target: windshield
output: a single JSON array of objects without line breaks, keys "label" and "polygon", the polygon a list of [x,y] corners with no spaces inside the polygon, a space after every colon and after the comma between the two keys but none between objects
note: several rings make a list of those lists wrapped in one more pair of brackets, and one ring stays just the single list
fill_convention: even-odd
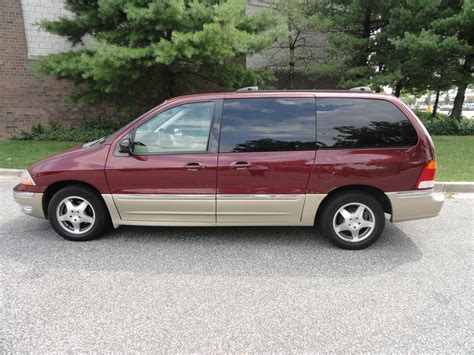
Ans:
[{"label": "windshield", "polygon": [[153,111],[162,106],[168,102],[168,100],[165,100],[159,105],[146,112],[130,122],[121,128],[107,136],[103,137],[96,141],[89,143],[90,144],[110,144],[113,139],[118,135],[125,131],[131,126],[148,114]]}]

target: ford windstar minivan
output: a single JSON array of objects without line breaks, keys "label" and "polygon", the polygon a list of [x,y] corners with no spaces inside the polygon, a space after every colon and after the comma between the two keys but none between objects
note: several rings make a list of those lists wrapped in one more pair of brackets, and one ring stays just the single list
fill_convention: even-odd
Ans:
[{"label": "ford windstar minivan", "polygon": [[429,134],[414,113],[395,97],[363,91],[259,91],[253,87],[231,93],[214,93],[178,97],[164,102],[112,135],[39,161],[24,171],[20,182],[14,189],[14,198],[26,214],[48,219],[55,231],[70,241],[87,241],[101,236],[112,226],[116,228],[122,225],[175,226],[319,226],[325,236],[337,246],[349,249],[362,249],[376,241],[383,233],[386,215],[393,223],[437,216],[443,203],[443,194],[433,192],[436,167],[435,150]]}]

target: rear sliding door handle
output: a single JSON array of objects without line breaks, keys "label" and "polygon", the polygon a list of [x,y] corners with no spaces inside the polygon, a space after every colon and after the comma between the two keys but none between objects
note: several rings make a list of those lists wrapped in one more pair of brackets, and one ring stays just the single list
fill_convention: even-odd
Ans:
[{"label": "rear sliding door handle", "polygon": [[206,166],[202,164],[197,162],[193,162],[186,164],[185,168],[188,170],[198,170],[206,168],[204,167]]},{"label": "rear sliding door handle", "polygon": [[238,170],[242,169],[246,169],[250,167],[251,167],[252,164],[250,162],[244,161],[234,161],[236,162],[232,162],[229,166],[233,168]]}]

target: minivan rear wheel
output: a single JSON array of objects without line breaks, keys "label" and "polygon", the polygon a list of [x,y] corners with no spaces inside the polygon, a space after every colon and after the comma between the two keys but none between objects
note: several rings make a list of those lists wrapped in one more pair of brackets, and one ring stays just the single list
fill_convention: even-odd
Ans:
[{"label": "minivan rear wheel", "polygon": [[338,195],[330,199],[325,205],[320,219],[322,232],[332,243],[341,248],[354,250],[359,249],[363,249],[376,242],[383,232],[385,224],[385,217],[383,209],[380,203],[373,197],[368,194],[361,192],[350,192]]},{"label": "minivan rear wheel", "polygon": [[87,241],[95,239],[103,235],[107,230],[110,224],[110,219],[105,204],[101,198],[95,191],[86,187],[79,185],[72,185],[59,190],[51,199],[48,206],[48,218],[54,230],[64,238],[73,241]]}]

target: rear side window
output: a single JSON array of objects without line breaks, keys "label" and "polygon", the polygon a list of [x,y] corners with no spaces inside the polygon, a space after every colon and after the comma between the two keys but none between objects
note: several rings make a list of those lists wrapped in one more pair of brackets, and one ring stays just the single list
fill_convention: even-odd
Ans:
[{"label": "rear side window", "polygon": [[317,102],[317,142],[319,148],[368,148],[391,147],[406,147],[416,145],[418,138],[417,134],[411,123],[399,109],[391,103],[383,100],[332,98],[319,98]]},{"label": "rear side window", "polygon": [[315,150],[316,148],[315,98],[273,98],[271,99],[230,99],[224,101],[219,152],[254,152]]}]

